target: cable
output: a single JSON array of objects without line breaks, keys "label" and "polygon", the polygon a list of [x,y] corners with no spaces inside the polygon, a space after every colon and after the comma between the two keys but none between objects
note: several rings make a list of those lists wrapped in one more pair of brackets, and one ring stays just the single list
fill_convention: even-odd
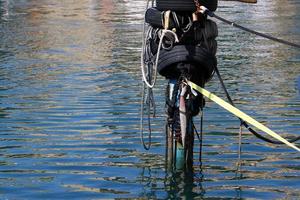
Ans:
[{"label": "cable", "polygon": [[[279,141],[275,141],[265,137],[262,135],[258,133],[249,126],[246,122],[241,119],[240,118],[241,124],[243,124],[245,128],[246,128],[254,135],[258,138],[266,142],[274,144],[285,144]],[[216,65],[215,70],[215,71],[218,77],[224,91],[229,102],[232,106],[235,106],[224,83],[219,71]],[[291,143],[295,142],[299,140],[300,140],[300,136],[292,138],[289,140],[287,140]]]},{"label": "cable", "polygon": [[[156,82],[156,73],[155,71],[155,75],[154,79],[153,84],[150,84],[146,77],[146,74],[144,69],[145,67],[144,57],[146,45],[145,43],[146,38],[145,37],[146,27],[145,16],[146,16],[144,13],[144,19],[142,40],[142,44],[141,59],[141,65],[142,77],[144,82],[149,88],[153,88]],[[146,12],[149,6],[149,4],[150,0],[147,0],[145,12]],[[146,32],[149,33],[150,29]],[[152,4],[153,4],[153,0],[152,0]]]},{"label": "cable", "polygon": [[270,40],[290,46],[295,47],[300,49],[300,45],[287,41],[277,38],[274,37],[266,34],[262,33],[256,31],[245,27],[237,24],[233,22],[223,18],[217,15],[213,12],[212,12],[205,8],[205,12],[211,17],[213,17],[223,22],[232,26],[240,29],[253,34],[266,38]]},{"label": "cable", "polygon": [[[143,92],[142,90],[141,108],[140,121],[140,135],[141,143],[142,143],[145,150],[149,150],[151,146],[152,141],[151,140],[152,135],[151,122],[150,117],[151,119],[151,105],[153,109],[153,117],[154,117],[156,112],[156,108],[154,100],[153,93],[151,88],[147,88],[143,82],[142,88]],[[148,119],[147,117],[148,123],[148,133],[149,131],[148,138],[148,144],[146,145],[144,137],[144,115],[145,103],[145,99],[146,101],[147,111]],[[147,89],[147,97],[145,97],[145,89]]]},{"label": "cable", "polygon": [[[145,65],[144,64],[144,55],[146,51],[145,39],[146,25],[145,20],[144,18],[143,30],[142,43],[141,62],[141,67],[143,79],[144,81],[142,85],[142,92],[140,121],[140,135],[141,143],[142,143],[145,150],[149,150],[151,146],[151,139],[152,134],[150,118],[151,94],[152,94],[151,89],[152,88],[153,88],[154,85],[156,80],[154,80],[154,82],[153,86],[152,85],[151,82],[151,75],[149,67],[148,68],[148,76],[150,83],[147,81],[146,74],[144,70]],[[145,91],[145,83],[148,87],[147,106],[148,108],[148,128],[149,132],[148,139],[148,144],[146,145],[144,138],[144,111]],[[149,6],[150,0],[147,0],[145,12],[146,12]],[[150,27],[147,32],[147,38],[152,30]],[[155,0],[151,0],[153,7],[154,1]],[[152,102],[153,107],[155,108],[154,102]]]},{"label": "cable", "polygon": [[[280,39],[261,33],[258,32],[247,28],[234,23],[221,17],[220,17],[213,12],[209,11],[208,9],[203,6],[200,6],[201,10],[200,11],[207,14],[211,17],[215,17],[217,19],[233,26],[239,28],[243,30],[263,37],[277,42],[291,46],[298,48],[300,48],[300,45],[296,44]],[[243,125],[254,135],[258,138],[270,143],[275,144],[283,144],[283,143],[279,141],[275,141],[267,138],[258,133],[251,128],[246,122],[241,119],[240,120],[242,125]],[[226,88],[222,78],[216,65],[215,67],[215,71],[219,79],[223,89],[230,104],[234,106],[234,104]],[[295,142],[299,140],[300,140],[300,136],[287,140],[291,143]]]},{"label": "cable", "polygon": [[145,93],[145,85],[143,82],[142,90],[143,88],[142,95],[141,104],[141,108],[140,125],[140,133],[141,143],[142,143],[145,150],[149,150],[151,146],[151,137],[152,133],[149,121],[150,117],[149,118],[150,108],[148,111],[148,118],[149,116],[148,123],[149,132],[148,139],[148,145],[146,145],[144,138],[144,134],[143,130],[144,130],[143,126],[144,120],[143,121],[144,115],[144,109]]},{"label": "cable", "polygon": [[[148,81],[146,76],[145,69],[145,62],[144,57],[146,50],[146,39],[147,39],[150,32],[152,32],[152,28],[150,28],[147,32],[147,37],[145,38],[146,27],[145,16],[144,19],[143,33],[142,42],[141,63],[141,65],[142,77],[144,82],[149,88],[153,88],[155,86],[157,77],[157,69],[160,53],[162,47],[165,48],[164,44],[163,43],[164,38],[166,37],[170,40],[174,39],[174,42],[172,41],[174,43],[178,43],[179,41],[177,34],[172,31],[168,30],[170,15],[171,12],[168,12],[167,10],[165,17],[165,26],[163,30],[161,30],[160,40],[159,43],[156,57],[155,62],[153,67],[154,69],[154,76],[153,81],[151,81],[149,76],[149,80]],[[149,0],[147,2],[146,11],[147,11],[149,4]],[[153,4],[153,0],[152,1],[152,6]],[[173,36],[174,38],[170,37]],[[152,83],[151,85],[150,80]],[[146,16],[146,15],[147,14],[143,15]]]}]

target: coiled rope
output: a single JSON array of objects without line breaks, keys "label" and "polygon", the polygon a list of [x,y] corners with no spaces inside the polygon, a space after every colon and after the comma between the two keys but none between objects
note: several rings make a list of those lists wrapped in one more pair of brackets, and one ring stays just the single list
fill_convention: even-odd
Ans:
[{"label": "coiled rope", "polygon": [[[157,68],[159,59],[160,51],[162,47],[164,38],[167,37],[167,34],[174,36],[174,38],[175,42],[179,42],[179,40],[176,34],[172,31],[168,30],[169,16],[167,16],[166,21],[165,29],[161,30],[161,34],[157,53],[154,64],[151,68],[150,65],[149,65],[145,63],[145,58],[144,56],[147,50],[146,41],[152,31],[152,27],[151,29],[150,27],[145,35],[146,29],[145,17],[144,20],[143,31],[142,44],[141,63],[141,67],[143,82],[143,88],[141,105],[141,109],[140,132],[140,138],[145,150],[149,150],[151,146],[151,135],[152,135],[150,115],[151,106],[151,104],[154,110],[154,114],[152,115],[155,115],[155,105],[152,90],[156,83],[157,77]],[[147,146],[144,140],[144,126],[143,128],[144,123],[143,119],[144,115],[145,93],[145,90],[146,88],[148,92],[146,103],[148,114],[148,129],[149,133],[148,138],[148,143]],[[147,0],[146,12],[148,8],[150,0]],[[154,4],[154,0],[152,0],[152,7]],[[147,73],[145,72],[145,68],[147,68]],[[153,74],[152,72],[153,69]],[[153,75],[154,77],[151,76]]]},{"label": "coiled rope", "polygon": [[[142,88],[141,110],[140,123],[140,135],[141,143],[142,143],[145,150],[149,150],[151,146],[151,137],[152,133],[150,121],[150,108],[151,110],[150,103],[150,99],[151,87],[148,86],[150,86],[154,87],[154,85],[152,86],[151,82],[150,84],[152,78],[150,73],[147,74],[150,76],[149,81],[147,80],[145,70],[145,65],[144,54],[146,51],[146,35],[145,37],[146,27],[145,18],[144,16],[144,20],[142,36],[142,43],[141,62],[141,68],[143,81]],[[148,113],[148,144],[145,143],[144,136],[144,116],[145,98],[146,93],[145,95],[146,84],[149,88],[148,89],[148,94],[146,104],[147,109]],[[150,0],[147,0],[145,12],[146,12],[149,6]],[[147,34],[147,38],[150,31],[150,30],[148,30]],[[152,0],[152,7],[154,3],[154,0]],[[149,72],[149,67],[148,70]],[[155,80],[154,83],[155,85]]]},{"label": "coiled rope", "polygon": [[[169,15],[166,21],[166,24],[164,28],[161,33],[160,39],[158,47],[158,50],[153,68],[154,68],[154,77],[152,81],[151,80],[152,84],[150,83],[150,79],[148,81],[147,79],[145,71],[145,62],[144,57],[146,50],[146,40],[150,32],[153,30],[150,28],[147,33],[147,37],[145,37],[146,27],[145,17],[144,16],[143,34],[142,43],[141,62],[141,68],[143,80],[146,85],[150,88],[152,88],[154,87],[156,83],[157,73],[157,68],[160,52],[161,48],[163,44],[163,40],[166,36],[167,32],[168,33],[174,36],[175,40],[175,42],[179,42],[177,35],[172,31],[168,30],[169,22]],[[147,0],[146,12],[148,8],[150,0]],[[152,5],[154,4],[154,0],[152,0]],[[152,78],[153,77],[149,77],[147,78]],[[143,15],[146,16],[146,14]]]},{"label": "coiled rope", "polygon": [[[144,19],[143,34],[142,44],[141,63],[141,68],[143,80],[143,93],[141,105],[141,126],[140,128],[141,140],[145,149],[149,151],[151,144],[151,130],[150,117],[151,103],[155,111],[154,97],[153,96],[152,89],[155,85],[157,76],[157,68],[160,52],[163,42],[163,40],[167,33],[174,35],[175,41],[178,41],[177,35],[173,31],[167,30],[167,26],[162,30],[155,62],[151,70],[149,64],[147,67],[148,74],[145,73],[145,64],[144,55],[146,51],[146,40],[145,36],[146,26],[145,20]],[[233,22],[223,18],[210,11],[206,8],[197,4],[197,11],[206,14],[232,26],[256,35],[263,37],[276,42],[291,46],[296,48],[300,48],[300,45],[287,41],[262,33],[255,31],[237,24]],[[148,141],[148,145],[146,145],[144,139],[143,126],[144,106],[145,96],[145,92],[146,86],[147,86],[148,93],[146,102],[148,110],[148,126],[149,130]],[[243,125],[254,135],[258,138],[270,143],[277,144],[283,144],[283,142],[277,141],[272,140],[265,137],[255,131],[244,121],[240,119],[242,125]],[[219,72],[218,68],[216,66],[215,70],[220,81],[224,91],[226,94],[227,98],[231,105],[235,105],[234,104],[227,90]],[[287,142],[295,142],[300,140],[300,136],[291,139]],[[150,0],[147,0],[146,10],[148,9]],[[151,31],[149,28],[146,35],[148,36]],[[152,71],[153,69],[154,75],[154,79],[152,76]],[[154,0],[152,0],[152,7],[154,4]]]}]

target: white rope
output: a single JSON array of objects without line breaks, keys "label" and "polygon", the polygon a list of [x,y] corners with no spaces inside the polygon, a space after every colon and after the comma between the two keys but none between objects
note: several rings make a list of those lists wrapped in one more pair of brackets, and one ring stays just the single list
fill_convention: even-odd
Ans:
[{"label": "white rope", "polygon": [[[149,88],[153,88],[155,86],[157,77],[157,69],[160,53],[161,48],[162,46],[163,40],[167,33],[169,33],[174,36],[175,40],[175,42],[179,42],[178,36],[172,31],[166,29],[163,29],[161,34],[156,57],[154,67],[153,65],[154,71],[154,76],[153,80],[148,80],[147,79],[145,69],[146,68],[144,60],[144,55],[146,51],[146,40],[145,35],[149,35],[149,31],[153,29],[149,29],[147,32],[147,34],[145,34],[146,30],[145,16],[144,18],[143,32],[142,43],[141,61],[141,65],[142,77],[144,82]],[[147,11],[149,4],[149,0],[147,2],[146,11]],[[152,1],[152,6],[153,4],[153,0]],[[149,76],[149,79],[150,79],[151,76]],[[146,16],[146,15],[147,14],[143,15]]]},{"label": "white rope", "polygon": [[160,53],[161,48],[162,46],[163,40],[167,33],[173,34],[175,38],[175,42],[177,42],[179,41],[177,35],[172,31],[163,29],[162,32],[159,43],[158,48],[157,54],[156,57],[154,67],[153,65],[154,71],[154,77],[152,83],[152,84],[147,80],[145,71],[144,54],[145,50],[145,46],[144,45],[145,41],[143,41],[143,49],[141,57],[141,68],[142,72],[143,80],[145,83],[149,88],[153,88],[155,85],[157,77],[157,69]]}]

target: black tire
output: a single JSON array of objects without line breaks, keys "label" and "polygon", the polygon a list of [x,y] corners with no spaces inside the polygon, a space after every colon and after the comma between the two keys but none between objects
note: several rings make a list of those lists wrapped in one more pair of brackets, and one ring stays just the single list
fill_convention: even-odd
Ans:
[{"label": "black tire", "polygon": [[208,80],[210,79],[217,64],[217,61],[215,55],[214,55],[206,49],[202,47],[189,45],[176,45],[169,51],[162,49],[159,57],[158,70],[159,74],[168,78],[171,77],[168,75],[174,75],[179,73],[175,67],[174,69],[174,65],[178,65],[178,63],[188,62],[192,63],[196,63],[193,65],[197,66],[198,71],[205,74],[204,75],[205,79]]},{"label": "black tire", "polygon": [[[156,0],[156,4],[158,9],[161,10],[165,10],[184,11],[191,11],[193,12],[197,9],[193,0]],[[218,1],[219,0],[199,0],[200,5],[202,5],[209,9],[210,11],[214,11],[217,9]]]},{"label": "black tire", "polygon": [[156,28],[163,28],[163,24],[162,23],[163,21],[162,16],[163,16],[161,11],[157,10],[157,9],[153,7],[148,9],[147,10],[145,14],[145,22]]}]

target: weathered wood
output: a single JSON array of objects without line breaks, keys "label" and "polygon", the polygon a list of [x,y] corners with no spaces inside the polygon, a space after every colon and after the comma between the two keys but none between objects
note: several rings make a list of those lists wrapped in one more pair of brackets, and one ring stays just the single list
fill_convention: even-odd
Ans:
[{"label": "weathered wood", "polygon": [[168,125],[167,123],[166,128],[166,158],[167,166],[167,170],[169,170],[169,171],[173,169],[173,168],[174,162],[173,164],[174,156],[174,145],[173,147],[174,142],[172,130]]}]

